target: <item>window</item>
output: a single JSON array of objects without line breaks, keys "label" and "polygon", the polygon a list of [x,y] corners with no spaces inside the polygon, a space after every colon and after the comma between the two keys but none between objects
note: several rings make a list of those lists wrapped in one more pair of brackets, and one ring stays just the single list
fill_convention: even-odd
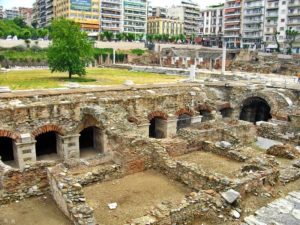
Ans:
[{"label": "window", "polygon": [[285,19],[281,19],[281,22],[285,22]]},{"label": "window", "polygon": [[282,1],[282,5],[286,5],[286,1]]},{"label": "window", "polygon": [[280,31],[283,31],[284,29],[284,27],[280,27]]}]

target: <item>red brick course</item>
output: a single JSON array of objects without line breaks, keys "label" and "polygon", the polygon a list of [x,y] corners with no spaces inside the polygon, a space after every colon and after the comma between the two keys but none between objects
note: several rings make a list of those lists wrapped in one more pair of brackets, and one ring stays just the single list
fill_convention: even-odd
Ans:
[{"label": "red brick course", "polygon": [[17,133],[11,131],[5,130],[0,130],[0,137],[6,137],[10,138],[14,140],[16,140],[20,139],[20,135]]},{"label": "red brick course", "polygon": [[148,120],[150,121],[154,118],[156,117],[161,118],[165,120],[169,119],[168,118],[168,115],[165,113],[161,111],[155,111],[151,113],[148,115]]},{"label": "red brick course", "polygon": [[36,137],[41,134],[43,134],[49,132],[55,132],[61,135],[64,135],[63,129],[56,125],[50,124],[48,125],[47,125],[40,127],[34,131],[32,132],[32,136],[35,137]]}]

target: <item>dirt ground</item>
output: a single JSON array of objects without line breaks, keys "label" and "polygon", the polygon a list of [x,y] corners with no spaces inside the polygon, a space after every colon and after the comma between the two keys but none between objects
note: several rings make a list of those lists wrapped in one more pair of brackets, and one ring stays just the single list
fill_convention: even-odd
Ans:
[{"label": "dirt ground", "polygon": [[237,173],[236,172],[241,170],[243,163],[232,160],[218,155],[210,152],[206,152],[198,151],[199,152],[194,152],[181,156],[175,158],[176,160],[181,161],[186,161],[190,163],[195,163],[202,167],[205,171],[209,172],[222,174],[229,177],[230,178],[234,178]]},{"label": "dirt ground", "polygon": [[[183,185],[177,182],[170,180],[166,177],[154,171],[147,171],[145,172],[139,173],[125,177],[121,179],[94,185],[84,188],[84,192],[88,203],[95,210],[94,214],[98,223],[106,225],[118,225],[126,223],[126,221],[143,216],[154,206],[162,202],[166,202],[166,201],[178,204],[183,200],[185,194],[192,192]],[[108,203],[114,203],[115,201],[118,205],[117,209],[113,210],[108,209]]]},{"label": "dirt ground", "polygon": [[3,225],[63,225],[70,225],[72,224],[68,219],[59,209],[54,201],[51,196],[46,196],[46,199],[43,195],[43,197],[33,198],[24,200],[19,202],[6,205],[0,205],[0,224]]}]

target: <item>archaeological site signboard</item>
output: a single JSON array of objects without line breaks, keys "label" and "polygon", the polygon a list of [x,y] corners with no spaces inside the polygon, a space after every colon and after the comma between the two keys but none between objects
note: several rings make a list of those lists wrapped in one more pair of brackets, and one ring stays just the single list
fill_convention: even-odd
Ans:
[{"label": "archaeological site signboard", "polygon": [[92,7],[92,5],[91,0],[71,0],[71,10],[87,11],[91,11]]}]

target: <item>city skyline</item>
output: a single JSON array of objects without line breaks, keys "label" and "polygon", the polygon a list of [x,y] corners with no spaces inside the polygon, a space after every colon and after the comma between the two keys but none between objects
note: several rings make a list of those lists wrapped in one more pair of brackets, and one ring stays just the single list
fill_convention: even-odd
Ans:
[{"label": "city skyline", "polygon": [[[0,0],[0,5],[3,5],[4,8],[7,9],[14,7],[32,7],[32,5],[35,0],[25,0],[19,1],[21,0]],[[152,6],[159,6],[164,7],[168,6],[169,7],[173,5],[177,5],[180,4],[181,0],[163,0],[165,1],[157,0],[152,0],[150,1]],[[212,5],[222,3],[225,1],[223,0],[216,0],[204,1],[196,0],[198,1],[193,1],[197,3],[202,7],[200,8],[204,8],[210,5]]]}]

